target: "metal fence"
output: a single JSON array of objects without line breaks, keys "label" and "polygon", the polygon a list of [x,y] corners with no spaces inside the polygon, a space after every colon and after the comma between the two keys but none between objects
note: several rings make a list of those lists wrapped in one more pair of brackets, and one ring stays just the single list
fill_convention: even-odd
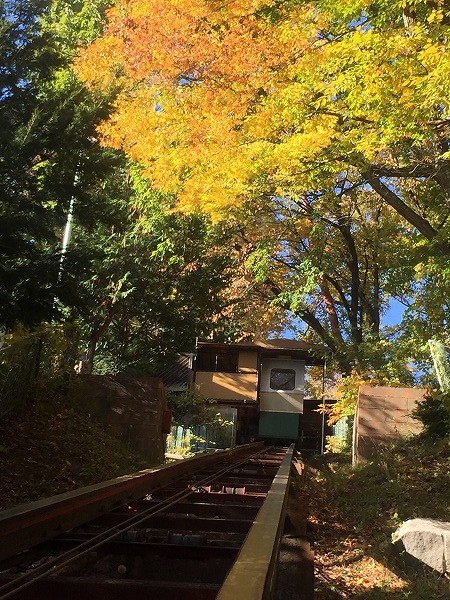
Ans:
[{"label": "metal fence", "polygon": [[236,443],[236,430],[237,414],[235,408],[227,407],[215,407],[210,409],[211,417],[211,421],[203,425],[199,425],[191,427],[184,427],[180,425],[173,425],[170,433],[167,438],[166,452],[183,455],[210,450],[224,449],[234,447]]}]

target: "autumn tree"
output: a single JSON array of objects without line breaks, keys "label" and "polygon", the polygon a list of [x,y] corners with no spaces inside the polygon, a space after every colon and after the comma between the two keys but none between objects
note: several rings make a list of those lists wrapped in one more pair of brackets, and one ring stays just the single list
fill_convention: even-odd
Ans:
[{"label": "autumn tree", "polygon": [[[355,367],[360,371],[379,369],[387,355],[396,349],[385,338],[381,320],[388,307],[388,297],[395,297],[402,301],[412,295],[411,280],[414,273],[414,262],[411,253],[414,243],[405,244],[405,229],[399,216],[382,202],[374,192],[363,189],[348,189],[344,178],[340,194],[333,189],[327,194],[305,194],[302,200],[272,199],[264,206],[258,201],[258,206],[250,205],[242,210],[247,213],[243,219],[245,226],[240,228],[247,270],[247,293],[243,291],[245,300],[259,296],[260,311],[251,306],[253,322],[258,323],[269,308],[285,311],[284,323],[299,328],[299,320],[303,323],[299,331],[304,338],[324,346],[341,371],[347,373]],[[396,367],[396,377],[410,379],[408,372]]]},{"label": "autumn tree", "polygon": [[[220,292],[228,281],[231,258],[221,227],[212,227],[209,218],[198,215],[176,215],[171,212],[172,197],[155,194],[122,152],[99,144],[96,128],[109,114],[116,90],[91,94],[72,70],[71,63],[78,45],[86,44],[101,32],[103,10],[108,3],[103,0],[75,3],[68,0],[54,0],[50,3],[34,0],[30,2],[3,2],[0,38],[4,66],[0,71],[2,94],[0,98],[0,169],[3,183],[0,196],[0,328],[12,328],[19,323],[33,328],[46,321],[72,323],[79,331],[81,349],[86,349],[85,362],[89,371],[96,360],[97,369],[103,372],[150,372],[177,350],[188,350],[197,335],[206,335],[221,322],[220,311],[225,301]],[[72,238],[65,254],[60,253],[62,233],[69,212],[73,221]]]},{"label": "autumn tree", "polygon": [[312,189],[329,188],[342,171],[352,167],[355,179],[361,177],[392,207],[428,240],[434,240],[447,251],[448,182],[448,59],[447,44],[448,14],[443,2],[367,2],[360,0],[342,3],[274,2],[238,0],[222,5],[200,0],[188,3],[171,0],[136,0],[118,3],[109,13],[105,34],[78,59],[78,72],[91,85],[107,88],[113,84],[121,89],[113,114],[100,129],[104,143],[123,148],[130,156],[146,165],[148,175],[156,186],[176,192],[185,207],[199,206],[217,213],[259,190],[263,180],[278,196],[300,195]]},{"label": "autumn tree", "polygon": [[[440,283],[436,298],[448,296],[449,214],[449,94],[448,9],[444,2],[412,1],[285,2],[256,0],[235,0],[224,5],[204,0],[130,0],[110,8],[104,35],[80,54],[76,70],[92,89],[119,90],[114,110],[99,130],[103,145],[120,148],[144,166],[147,177],[157,189],[176,194],[182,210],[200,210],[245,221],[245,248],[252,236],[259,240],[251,252],[250,263],[272,302],[285,302],[331,350],[342,356],[350,341],[351,353],[362,355],[364,342],[378,335],[380,318],[387,296],[408,296],[408,303],[427,280]],[[403,269],[393,266],[388,249],[391,244]],[[252,216],[266,214],[256,224]]]}]

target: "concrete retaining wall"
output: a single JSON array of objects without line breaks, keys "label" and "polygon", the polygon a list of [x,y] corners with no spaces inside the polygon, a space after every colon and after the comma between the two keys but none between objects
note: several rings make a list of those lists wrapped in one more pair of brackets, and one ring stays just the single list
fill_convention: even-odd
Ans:
[{"label": "concrete retaining wall", "polygon": [[69,395],[72,401],[77,403],[90,413],[93,417],[111,428],[114,433],[132,448],[137,450],[149,459],[150,464],[161,464],[164,460],[164,444],[162,430],[163,413],[165,406],[165,400],[163,384],[159,378],[134,378],[122,376],[80,375]]}]

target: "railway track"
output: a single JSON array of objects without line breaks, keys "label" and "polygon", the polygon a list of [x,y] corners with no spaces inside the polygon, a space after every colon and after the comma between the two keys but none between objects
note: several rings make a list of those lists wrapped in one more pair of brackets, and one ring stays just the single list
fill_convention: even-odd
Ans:
[{"label": "railway track", "polygon": [[278,555],[294,449],[266,447],[262,444],[253,444],[200,456],[22,506],[0,513],[0,600],[11,598],[18,600],[152,600],[211,600],[253,600],[270,598],[273,592]]}]

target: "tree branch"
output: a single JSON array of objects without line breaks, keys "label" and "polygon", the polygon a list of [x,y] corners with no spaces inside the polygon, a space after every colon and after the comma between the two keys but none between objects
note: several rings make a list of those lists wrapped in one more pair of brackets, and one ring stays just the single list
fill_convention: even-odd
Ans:
[{"label": "tree branch", "polygon": [[374,175],[379,177],[412,178],[429,178],[434,176],[438,169],[436,165],[428,164],[417,164],[415,165],[410,165],[403,167],[374,166],[371,170]]},{"label": "tree branch", "polygon": [[396,194],[390,189],[376,176],[372,170],[367,170],[363,175],[374,190],[397,212],[423,235],[427,240],[432,240],[436,237],[437,232],[427,220],[422,217],[413,210]]}]

